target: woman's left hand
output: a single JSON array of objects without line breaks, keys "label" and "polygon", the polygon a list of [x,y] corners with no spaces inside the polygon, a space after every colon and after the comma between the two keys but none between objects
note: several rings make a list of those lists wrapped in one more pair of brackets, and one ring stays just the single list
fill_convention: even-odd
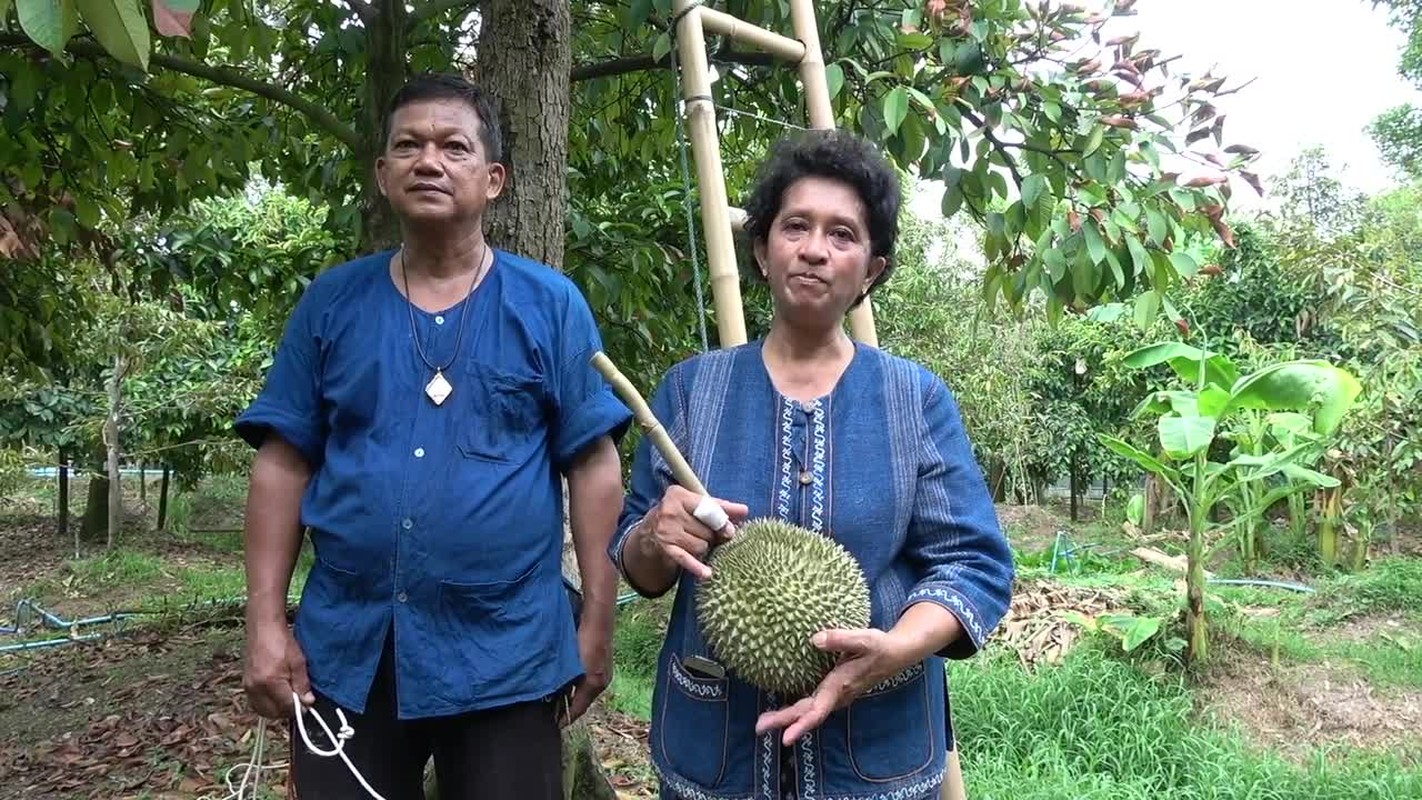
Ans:
[{"label": "woman's left hand", "polygon": [[872,629],[823,630],[814,636],[812,643],[822,650],[841,654],[842,661],[825,676],[812,694],[787,707],[762,714],[757,721],[756,731],[757,736],[773,729],[784,729],[783,742],[788,746],[807,732],[819,726],[833,712],[848,705],[866,690],[903,670],[916,660],[909,647],[893,633]]}]

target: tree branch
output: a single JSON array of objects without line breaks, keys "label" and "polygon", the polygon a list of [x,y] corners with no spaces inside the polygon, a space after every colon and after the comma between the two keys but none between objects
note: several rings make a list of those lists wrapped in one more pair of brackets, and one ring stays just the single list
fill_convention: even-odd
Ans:
[{"label": "tree branch", "polygon": [[376,12],[373,6],[366,0],[343,0],[354,12],[359,19],[367,25],[374,24],[376,17]]},{"label": "tree branch", "polygon": [[962,115],[974,124],[979,127],[983,135],[999,152],[1019,188],[1024,184],[1024,178],[1019,169],[1016,160],[1008,150],[1008,146],[993,132],[985,120],[964,104],[960,103]]},{"label": "tree branch", "polygon": [[[327,109],[288,90],[260,81],[230,68],[212,66],[169,54],[152,53],[149,64],[208,80],[214,83],[244,90],[289,107],[302,114],[336,138],[355,153],[359,152],[360,138],[354,127],[342,121]],[[92,59],[105,59],[110,57],[104,48],[91,41],[76,39],[70,41],[65,50],[77,55]],[[0,35],[0,48],[24,47],[41,49],[24,34]]]},{"label": "tree branch", "polygon": [[428,0],[428,2],[415,6],[409,15],[408,20],[410,26],[447,12],[463,7],[470,10],[480,5],[480,0]]},{"label": "tree branch", "polygon": [[[597,78],[616,76],[646,70],[671,68],[671,53],[655,60],[651,55],[642,55],[619,57],[577,66],[571,72],[570,81],[574,83]],[[713,63],[742,64],[756,66],[775,65],[783,62],[771,54],[752,52],[738,52],[733,51],[709,57],[709,61]]]}]

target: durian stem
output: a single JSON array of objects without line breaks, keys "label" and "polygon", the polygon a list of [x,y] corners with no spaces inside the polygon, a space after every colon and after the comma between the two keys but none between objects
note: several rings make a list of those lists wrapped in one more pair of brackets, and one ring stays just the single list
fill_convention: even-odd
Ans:
[{"label": "durian stem", "polygon": [[703,495],[708,493],[639,392],[628,379],[603,352],[596,352],[592,358],[592,364],[612,386],[614,390],[632,410],[640,426],[667,462],[677,482],[688,490]]}]

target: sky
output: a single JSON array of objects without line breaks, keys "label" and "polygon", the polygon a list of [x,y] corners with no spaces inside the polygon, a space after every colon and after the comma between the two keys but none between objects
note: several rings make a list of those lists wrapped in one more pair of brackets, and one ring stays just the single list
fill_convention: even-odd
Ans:
[{"label": "sky", "polygon": [[[1308,145],[1321,144],[1347,185],[1371,193],[1394,184],[1393,172],[1383,163],[1365,128],[1375,116],[1398,103],[1422,101],[1420,94],[1396,73],[1403,36],[1388,26],[1385,12],[1373,10],[1370,0],[1137,0],[1134,15],[1113,20],[1107,34],[1141,32],[1138,48],[1154,48],[1183,57],[1174,65],[1196,75],[1213,68],[1214,74],[1230,76],[1227,89],[1253,77],[1250,86],[1215,103],[1227,118],[1224,125],[1225,144],[1244,143],[1262,150],[1255,170],[1265,177],[1285,171],[1291,158]],[[935,214],[940,193],[927,186],[913,205],[920,213]],[[1234,204],[1242,209],[1261,201],[1241,182],[1234,193]],[[1102,4],[1088,0],[1081,4],[1093,9]]]}]

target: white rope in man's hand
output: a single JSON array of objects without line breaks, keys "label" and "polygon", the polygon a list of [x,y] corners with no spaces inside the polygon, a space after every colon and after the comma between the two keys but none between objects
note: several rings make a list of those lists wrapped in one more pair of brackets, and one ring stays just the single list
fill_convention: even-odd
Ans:
[{"label": "white rope in man's hand", "polygon": [[[366,780],[344,752],[344,744],[356,734],[340,708],[335,709],[341,725],[335,733],[316,709],[304,707],[299,696],[293,691],[294,712],[301,742],[312,753],[321,757],[340,757],[361,785],[373,800],[385,800]],[[226,773],[225,782],[228,792],[221,800],[255,800],[258,795],[259,776],[262,772],[280,769],[284,764],[263,764],[267,720],[263,717],[259,722],[252,755],[247,763],[235,765]],[[318,748],[311,740],[306,727],[304,711],[314,717],[329,740],[335,743],[330,749]],[[233,772],[243,770],[242,782],[233,789]],[[218,800],[210,797],[204,800]]]},{"label": "white rope in man's hand", "polygon": [[[312,754],[323,757],[339,756],[360,784],[374,800],[386,800],[374,790],[344,752],[344,746],[347,740],[354,736],[355,732],[346,719],[343,710],[336,708],[336,714],[340,721],[339,732],[333,733],[326,721],[315,708],[304,708],[299,695],[293,692],[292,697],[294,705],[297,725],[302,742]],[[335,746],[328,750],[319,749],[311,740],[305,725],[303,712],[310,713],[316,720],[330,741],[335,742]]]}]

